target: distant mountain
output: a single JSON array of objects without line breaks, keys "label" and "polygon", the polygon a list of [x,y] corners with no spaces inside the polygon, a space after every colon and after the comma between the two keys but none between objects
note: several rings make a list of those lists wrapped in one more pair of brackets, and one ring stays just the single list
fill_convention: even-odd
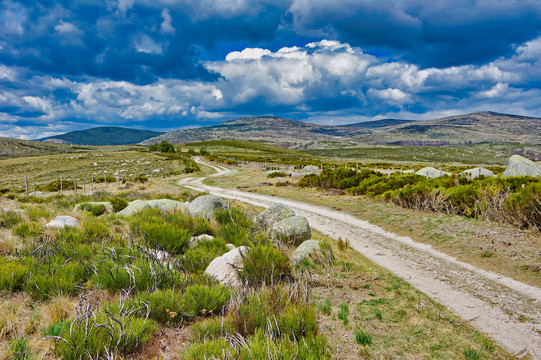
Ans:
[{"label": "distant mountain", "polygon": [[322,125],[270,116],[256,117],[248,117],[227,121],[218,125],[192,129],[178,130],[142,141],[142,144],[147,145],[164,140],[176,144],[215,140],[251,140],[283,145],[293,145],[317,147],[323,144],[333,146],[364,144],[413,145],[439,145],[490,142],[512,142],[528,144],[541,144],[541,119],[537,118],[489,112],[478,112],[469,114],[422,121],[389,119],[339,126]]},{"label": "distant mountain", "polygon": [[400,125],[408,123],[415,122],[416,120],[391,119],[380,119],[382,120],[369,121],[351,124],[344,125],[345,127],[356,128],[376,129],[393,126]]},{"label": "distant mountain", "polygon": [[45,142],[24,140],[0,137],[0,158],[7,158],[31,156],[46,155],[64,153],[73,153],[85,151],[87,150],[77,146],[62,144]]},{"label": "distant mountain", "polygon": [[142,141],[142,145],[147,145],[164,140],[174,144],[190,143],[192,142],[216,140],[247,140],[268,142],[276,144],[300,144],[317,141],[324,140],[340,139],[346,136],[354,136],[368,133],[370,130],[359,128],[360,129],[343,126],[332,126],[315,124],[301,121],[287,119],[279,117],[265,116],[259,117],[246,117],[228,121],[218,125],[211,126],[192,129],[186,129],[169,132],[159,136]]},{"label": "distant mountain", "polygon": [[491,142],[512,142],[528,144],[541,144],[541,118],[530,117],[490,112],[475,112],[475,113],[453,116],[431,120],[420,121],[388,127],[383,131],[356,136],[355,140],[363,143],[394,144],[408,142],[445,142],[452,144]]},{"label": "distant mountain", "polygon": [[63,134],[41,139],[39,140],[41,141],[82,145],[116,145],[137,144],[147,139],[161,135],[163,132],[117,127],[96,127],[83,130],[70,132]]}]

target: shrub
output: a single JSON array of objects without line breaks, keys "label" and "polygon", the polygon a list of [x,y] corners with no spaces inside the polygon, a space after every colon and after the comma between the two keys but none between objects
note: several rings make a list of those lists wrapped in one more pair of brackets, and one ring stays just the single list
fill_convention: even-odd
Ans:
[{"label": "shrub", "polygon": [[60,336],[65,331],[69,324],[65,321],[61,320],[50,324],[45,328],[43,330],[43,336]]},{"label": "shrub", "polygon": [[183,294],[181,291],[173,289],[160,289],[150,293],[140,293],[137,295],[136,300],[148,304],[150,312],[148,317],[162,324],[179,324],[188,317],[184,312],[182,304]]},{"label": "shrub", "polygon": [[143,223],[140,228],[140,231],[144,239],[149,246],[165,250],[171,254],[182,254],[187,250],[191,236],[190,230],[176,227],[175,225],[167,224]]},{"label": "shrub", "polygon": [[243,267],[239,272],[239,276],[242,281],[251,286],[258,287],[265,284],[271,285],[276,283],[282,279],[291,275],[291,269],[288,257],[283,254],[283,252],[275,248],[271,245],[264,244],[260,244],[249,249],[244,256],[243,263]]},{"label": "shrub", "polygon": [[24,286],[29,274],[29,269],[24,265],[16,261],[10,261],[5,257],[0,259],[0,290],[5,290],[11,292],[21,290]]},{"label": "shrub", "polygon": [[211,261],[227,252],[226,244],[224,240],[219,238],[217,238],[210,240],[201,240],[192,248],[187,251],[182,259],[182,265],[189,273],[202,273],[207,268]]},{"label": "shrub", "polygon": [[128,202],[126,199],[119,197],[115,197],[110,200],[113,210],[115,213],[120,211],[122,210],[128,206]]},{"label": "shrub", "polygon": [[80,209],[88,212],[95,216],[99,216],[105,213],[106,211],[106,207],[102,204],[101,204],[84,203],[80,205]]},{"label": "shrub", "polygon": [[217,317],[213,318],[209,318],[204,321],[193,324],[190,328],[191,341],[199,342],[212,341],[224,337],[229,334],[233,334],[237,331],[231,319],[222,317]]},{"label": "shrub", "polygon": [[89,270],[86,265],[76,261],[66,259],[59,256],[57,256],[52,259],[44,263],[38,263],[32,266],[30,278],[25,285],[25,291],[31,293],[33,297],[42,300],[46,300],[53,296],[58,295],[74,296],[78,294],[81,289],[81,285],[88,279],[89,274]]},{"label": "shrub", "polygon": [[231,243],[237,247],[251,244],[248,238],[249,233],[249,229],[248,229],[243,226],[241,226],[230,223],[222,226],[217,232],[216,235],[221,238],[225,240],[226,243]]},{"label": "shrub", "polygon": [[82,222],[81,227],[79,231],[83,241],[91,242],[106,239],[110,234],[110,228],[101,221],[103,220],[90,217],[86,217]]},{"label": "shrub", "polygon": [[230,298],[230,290],[226,287],[219,285],[212,286],[206,285],[194,285],[186,287],[183,301],[183,305],[186,312],[191,314],[194,316],[206,316],[220,313],[223,309],[226,303]]},{"label": "shrub", "polygon": [[16,212],[12,211],[0,211],[0,227],[10,228],[20,223],[22,219],[20,215]]},{"label": "shrub", "polygon": [[208,234],[213,235],[215,232],[213,227],[211,223],[207,220],[201,217],[192,218],[192,217],[186,214],[178,212],[180,213],[167,214],[165,217],[165,221],[176,226],[177,227],[191,230],[194,236],[204,234]]},{"label": "shrub", "polygon": [[13,360],[33,360],[32,352],[29,346],[28,342],[28,338],[24,335],[13,338],[11,342],[10,347],[11,355]]},{"label": "shrub", "polygon": [[12,233],[17,236],[21,238],[26,239],[38,236],[41,232],[42,228],[42,224],[37,222],[29,222],[27,223],[21,223],[16,226],[12,229]]},{"label": "shrub", "polygon": [[349,305],[346,303],[341,303],[340,306],[340,310],[338,313],[338,318],[343,321],[344,325],[347,325],[349,322],[348,315],[349,317]]},{"label": "shrub", "polygon": [[168,153],[175,153],[175,149],[173,145],[164,140],[163,140],[159,143],[155,143],[149,146],[149,151],[154,152],[159,151],[157,152]]},{"label": "shrub", "polygon": [[358,344],[364,346],[373,344],[372,343],[372,335],[363,329],[359,328],[357,328],[354,332],[355,339]]},{"label": "shrub", "polygon": [[50,215],[49,211],[42,206],[25,206],[24,208],[26,211],[28,218],[32,221],[36,221],[47,220],[49,219],[51,215]]},{"label": "shrub", "polygon": [[273,178],[282,177],[286,177],[287,175],[286,173],[279,171],[275,171],[270,173],[267,175],[267,178]]},{"label": "shrub", "polygon": [[279,333],[282,337],[286,336],[292,340],[301,338],[302,337],[315,335],[317,328],[316,315],[313,307],[306,304],[299,305],[289,304],[286,309],[279,314],[277,322]]},{"label": "shrub", "polygon": [[57,342],[56,351],[57,357],[67,360],[75,360],[86,359],[90,353],[97,358],[102,358],[108,353],[115,356],[133,353],[142,345],[150,341],[153,334],[157,329],[157,324],[152,320],[129,316],[133,309],[124,309],[120,312],[109,309],[107,311],[101,310],[95,313],[91,311],[84,312],[78,316],[62,334],[63,341]]}]

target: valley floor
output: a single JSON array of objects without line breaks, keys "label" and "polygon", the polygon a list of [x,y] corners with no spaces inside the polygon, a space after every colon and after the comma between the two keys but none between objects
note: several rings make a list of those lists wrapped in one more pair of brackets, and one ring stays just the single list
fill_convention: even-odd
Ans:
[{"label": "valley floor", "polygon": [[[314,229],[334,239],[348,239],[351,247],[375,263],[389,270],[446,307],[472,325],[492,338],[501,346],[513,354],[522,355],[529,353],[534,359],[541,358],[541,289],[466,263],[434,249],[429,245],[418,243],[407,237],[400,236],[340,211],[294,200],[205,185],[202,178],[185,178],[178,184],[193,190],[204,191],[226,198],[240,201],[257,206],[267,207],[274,202],[280,202],[293,208],[298,214],[306,217]],[[216,176],[223,175],[228,169],[207,164],[218,172]]]}]

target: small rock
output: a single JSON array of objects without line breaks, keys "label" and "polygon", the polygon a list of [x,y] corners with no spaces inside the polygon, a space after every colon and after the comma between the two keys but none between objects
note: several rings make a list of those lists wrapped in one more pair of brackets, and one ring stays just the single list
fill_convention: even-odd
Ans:
[{"label": "small rock", "polygon": [[258,226],[266,228],[271,226],[278,222],[287,218],[295,216],[295,212],[291,209],[285,205],[278,203],[273,203],[271,206],[261,213],[257,215],[254,219],[254,221]]},{"label": "small rock", "polygon": [[203,195],[193,200],[188,206],[188,211],[192,216],[196,216],[203,217],[207,218],[213,215],[216,210],[224,208],[227,208],[227,204],[224,200],[217,196],[213,195]]},{"label": "small rock", "polygon": [[212,276],[217,281],[222,284],[232,286],[240,286],[240,280],[238,276],[238,270],[242,269],[243,263],[243,255],[249,248],[245,246],[241,246],[241,247],[233,249],[221,256],[214,259],[208,266],[205,271],[205,274]]},{"label": "small rock", "polygon": [[234,245],[230,243],[226,244],[226,249],[227,247],[228,251],[232,250],[236,248],[235,245]]},{"label": "small rock", "polygon": [[430,178],[437,178],[446,175],[450,176],[452,174],[451,173],[440,170],[433,167],[425,167],[414,173],[418,175]]},{"label": "small rock", "polygon": [[496,176],[492,171],[482,168],[472,168],[474,169],[469,169],[461,172],[460,174],[467,177],[467,178],[472,179],[478,178],[480,176],[490,177],[494,177]]},{"label": "small rock", "polygon": [[79,224],[79,220],[71,216],[58,216],[44,226],[47,228],[56,228],[73,227],[77,227]]},{"label": "small rock", "polygon": [[201,240],[213,240],[214,238],[213,236],[206,234],[201,234],[203,235],[196,236],[192,236],[190,239],[190,246],[194,246],[198,244]]}]

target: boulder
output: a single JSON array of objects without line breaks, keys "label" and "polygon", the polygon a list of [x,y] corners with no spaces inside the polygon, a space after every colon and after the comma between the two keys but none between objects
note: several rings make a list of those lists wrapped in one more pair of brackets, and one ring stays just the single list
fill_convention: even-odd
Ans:
[{"label": "boulder", "polygon": [[313,260],[318,263],[329,263],[334,260],[334,256],[331,247],[317,240],[307,240],[302,243],[294,252],[292,256],[290,261],[293,266],[296,266],[304,260],[309,258]]},{"label": "boulder", "polygon": [[319,167],[312,165],[308,165],[303,168],[303,172],[306,174],[311,174],[318,173],[320,169],[319,168]]},{"label": "boulder", "polygon": [[222,284],[232,286],[239,286],[241,283],[238,274],[238,270],[242,269],[243,263],[243,257],[249,248],[245,246],[243,246],[233,249],[219,257],[215,258],[208,266],[205,271],[205,274],[213,277],[217,281]]},{"label": "boulder", "polygon": [[257,215],[254,219],[254,221],[258,226],[266,228],[266,227],[270,227],[276,223],[287,218],[295,216],[295,212],[291,209],[285,205],[278,203],[273,203],[271,206],[261,213]]},{"label": "boulder", "polygon": [[202,240],[212,240],[215,238],[212,236],[207,234],[203,234],[198,236],[192,236],[190,239],[190,243],[189,241],[190,246],[194,246]]},{"label": "boulder", "polygon": [[292,216],[294,217],[289,217],[276,223],[271,227],[271,231],[274,235],[283,236],[287,236],[292,244],[297,244],[303,241],[311,238],[311,232],[310,227],[308,221],[305,217],[299,216]]},{"label": "boulder", "polygon": [[228,205],[224,200],[217,196],[213,195],[203,195],[193,200],[188,206],[188,211],[192,216],[196,216],[203,217],[207,218],[213,215],[216,210],[229,207]]},{"label": "boulder", "polygon": [[446,175],[450,176],[452,174],[441,170],[437,169],[433,167],[425,167],[414,173],[418,175],[430,178],[437,178]]},{"label": "boulder", "polygon": [[146,208],[152,208],[159,209],[163,212],[183,211],[186,207],[184,203],[177,201],[169,199],[158,199],[156,200],[135,200],[129,203],[127,207],[117,213],[117,215],[124,216],[132,216]]},{"label": "boulder", "polygon": [[44,226],[47,228],[56,228],[73,227],[77,227],[79,224],[79,220],[71,216],[58,216]]},{"label": "boulder", "polygon": [[502,175],[502,177],[523,176],[530,176],[534,177],[541,176],[541,166],[530,160],[519,155],[513,155],[509,160],[506,169]]},{"label": "boulder", "polygon": [[84,206],[84,204],[97,205],[103,205],[105,208],[107,212],[113,212],[113,210],[112,206],[110,202],[84,202],[76,205],[74,209],[76,211],[80,211],[82,206]]},{"label": "boulder", "polygon": [[469,179],[473,179],[477,178],[481,176],[489,177],[493,177],[497,176],[491,171],[483,168],[477,168],[469,169],[461,172],[460,174],[468,178]]},{"label": "boulder", "polygon": [[228,243],[227,245],[226,243],[226,248],[228,251],[232,250],[236,248],[235,245],[234,245],[230,243]]}]

